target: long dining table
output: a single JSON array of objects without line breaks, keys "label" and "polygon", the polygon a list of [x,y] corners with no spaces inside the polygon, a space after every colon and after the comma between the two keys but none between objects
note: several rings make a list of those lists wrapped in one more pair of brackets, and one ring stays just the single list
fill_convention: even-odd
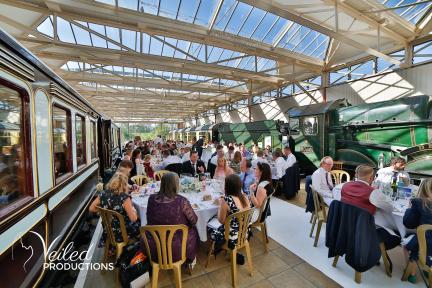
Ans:
[{"label": "long dining table", "polygon": [[[223,195],[220,184],[213,180],[209,180],[205,187],[205,191],[198,192],[194,191],[189,191],[178,193],[188,199],[198,218],[196,225],[200,239],[203,242],[207,241],[207,223],[215,214],[216,216],[219,207],[215,200],[219,198]],[[142,226],[147,225],[147,204],[150,195],[159,191],[159,183],[153,183],[154,189],[150,186],[141,188],[139,193],[132,194],[132,202],[140,217]]]}]

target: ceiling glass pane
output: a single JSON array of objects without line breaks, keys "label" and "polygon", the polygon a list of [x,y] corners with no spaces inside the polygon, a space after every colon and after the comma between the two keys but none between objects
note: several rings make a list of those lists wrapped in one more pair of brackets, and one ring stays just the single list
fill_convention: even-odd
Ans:
[{"label": "ceiling glass pane", "polygon": [[77,44],[90,46],[92,45],[89,32],[73,24],[72,25],[72,26],[75,37]]},{"label": "ceiling glass pane", "polygon": [[159,12],[159,16],[168,17],[166,18],[176,19],[178,8],[181,1],[179,0],[161,0],[160,3]]},{"label": "ceiling glass pane", "polygon": [[198,10],[196,18],[194,23],[200,25],[205,26],[209,26],[210,22],[212,16],[215,12],[218,2],[219,1],[211,0],[201,0],[201,4]]},{"label": "ceiling glass pane", "polygon": [[140,0],[139,3],[139,11],[155,15],[157,15],[159,6],[159,0]]},{"label": "ceiling glass pane", "polygon": [[275,15],[270,13],[267,13],[266,15],[254,33],[253,32],[252,38],[259,41],[262,41],[267,34],[268,32],[277,20],[279,18]]},{"label": "ceiling glass pane", "polygon": [[266,13],[266,12],[260,9],[258,9],[254,8],[243,26],[239,33],[238,33],[240,36],[249,38],[261,22],[261,21],[264,17]]},{"label": "ceiling glass pane", "polygon": [[41,32],[42,33],[51,37],[53,37],[53,25],[51,21],[50,17],[48,17],[37,27],[37,31]]},{"label": "ceiling glass pane", "polygon": [[391,8],[402,7],[397,9],[391,10],[395,13],[399,15],[411,23],[416,24],[425,14],[431,6],[432,2],[428,1],[420,0],[379,0],[387,7]]},{"label": "ceiling glass pane", "polygon": [[180,4],[180,6],[177,19],[183,21],[190,23],[193,23],[199,4],[200,0],[182,0]]},{"label": "ceiling glass pane", "polygon": [[57,17],[57,28],[59,40],[68,43],[74,43],[76,44],[74,36],[71,29],[70,23],[63,19],[59,17]]},{"label": "ceiling glass pane", "polygon": [[122,8],[132,9],[133,10],[137,10],[138,4],[138,0],[118,0],[118,6]]},{"label": "ceiling glass pane", "polygon": [[232,15],[225,29],[225,33],[226,32],[234,34],[238,34],[239,30],[243,27],[243,25],[253,8],[252,6],[246,4],[241,2],[237,6]]},{"label": "ceiling glass pane", "polygon": [[224,0],[222,7],[221,7],[218,15],[215,22],[214,28],[220,30],[224,30],[230,19],[234,11],[237,6],[238,2],[234,0],[226,0],[225,2]]}]

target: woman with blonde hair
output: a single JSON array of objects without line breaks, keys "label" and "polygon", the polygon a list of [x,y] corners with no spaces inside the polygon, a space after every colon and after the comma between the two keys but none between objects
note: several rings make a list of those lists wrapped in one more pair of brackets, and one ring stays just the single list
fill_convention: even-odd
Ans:
[{"label": "woman with blonde hair", "polygon": [[[418,198],[413,198],[410,203],[410,207],[405,212],[403,219],[403,224],[410,229],[415,229],[419,226],[425,224],[432,224],[432,178],[428,178],[421,182],[418,193]],[[409,254],[409,261],[415,262],[414,261],[418,260],[419,247],[418,242],[417,235],[408,236],[411,238],[405,246],[406,255]],[[426,257],[427,261],[427,265],[431,266],[432,264],[431,258],[432,254],[432,236],[429,234],[426,235],[428,257]],[[415,283],[416,281],[416,272],[415,265],[411,265],[412,269],[408,278],[408,282]]]},{"label": "woman with blonde hair", "polygon": [[[147,210],[147,225],[172,225],[183,224],[189,227],[186,248],[186,253],[187,263],[193,268],[197,252],[199,239],[198,232],[195,225],[196,225],[198,218],[193,209],[190,203],[185,197],[178,195],[179,187],[179,178],[177,174],[173,173],[168,173],[162,176],[160,189],[159,193],[150,196],[148,201]],[[181,234],[179,233],[174,236],[173,243],[173,262],[178,261],[181,257]],[[155,244],[150,235],[149,244],[152,256],[157,255]]]},{"label": "woman with blonde hair", "polygon": [[[106,189],[99,192],[95,200],[90,204],[89,211],[94,213],[98,212],[97,207],[112,210],[119,213],[124,216],[127,232],[129,238],[139,238],[139,234],[140,222],[136,211],[128,194],[129,189],[128,186],[128,177],[123,173],[116,172],[106,186]],[[112,222],[112,228],[116,237],[116,241],[121,242],[128,239],[122,239],[120,223],[115,217]]]},{"label": "woman with blonde hair", "polygon": [[212,178],[219,179],[226,179],[224,178],[230,175],[235,173],[234,172],[230,167],[228,167],[226,159],[223,157],[219,157],[217,160],[217,166],[215,170],[214,177]]}]

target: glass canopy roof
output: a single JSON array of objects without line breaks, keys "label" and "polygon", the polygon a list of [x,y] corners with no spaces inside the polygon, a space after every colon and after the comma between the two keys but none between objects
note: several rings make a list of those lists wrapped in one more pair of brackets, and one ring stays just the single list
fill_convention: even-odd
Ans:
[{"label": "glass canopy roof", "polygon": [[[217,9],[219,1],[215,0],[118,0],[118,6],[124,8],[142,12],[177,20],[202,26],[251,39],[277,47],[283,48],[317,58],[323,59],[328,45],[329,37],[313,30],[268,12],[245,3],[234,0],[224,0],[219,10]],[[115,0],[95,0],[106,4],[115,5]],[[216,21],[211,22],[214,16]]]},{"label": "glass canopy roof", "polygon": [[380,0],[385,6],[392,9],[397,14],[413,24],[416,24],[425,14],[430,8],[432,4],[432,1],[416,0]]}]

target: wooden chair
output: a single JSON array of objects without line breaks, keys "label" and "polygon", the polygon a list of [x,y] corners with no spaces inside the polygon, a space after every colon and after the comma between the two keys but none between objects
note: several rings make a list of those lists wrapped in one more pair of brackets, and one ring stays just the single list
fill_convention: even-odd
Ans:
[{"label": "wooden chair", "polygon": [[[331,170],[330,173],[334,181],[334,184],[337,185],[345,182],[349,182],[350,180],[350,176],[346,171],[340,170]],[[346,181],[343,181],[344,176],[346,179]]]},{"label": "wooden chair", "polygon": [[266,223],[266,219],[263,219],[265,220],[261,222],[261,219],[265,208],[267,204],[270,200],[272,196],[272,195],[268,196],[267,196],[264,201],[260,208],[259,213],[258,220],[257,218],[256,222],[251,224],[252,227],[260,227],[261,232],[262,236],[262,240],[265,248],[265,253],[268,253],[268,249],[267,245],[269,241],[268,240]]},{"label": "wooden chair", "polygon": [[164,175],[168,173],[172,173],[171,171],[165,170],[159,170],[161,171],[157,171],[154,173],[154,177],[155,181],[161,181],[161,179],[163,176]]},{"label": "wooden chair", "polygon": [[[432,225],[428,224],[424,224],[417,227],[417,236],[419,247],[419,258],[417,262],[419,268],[424,271],[428,273],[428,286],[432,288],[432,267],[428,266],[426,261],[427,257],[427,245],[426,232],[432,232]],[[415,267],[415,262],[409,261],[405,269],[403,274],[402,281],[406,281],[409,275],[411,270]]]},{"label": "wooden chair", "polygon": [[314,245],[314,247],[317,247],[317,245],[319,238],[320,232],[322,225],[322,223],[326,223],[327,221],[327,217],[326,208],[327,206],[322,198],[322,197],[311,185],[311,190],[313,194],[314,208],[313,218],[311,230],[309,235],[311,238],[316,224],[318,222],[315,238]]},{"label": "wooden chair", "polygon": [[143,185],[148,183],[150,182],[150,178],[144,175],[136,175],[131,178],[131,181],[135,184],[139,186],[143,186]]},{"label": "wooden chair", "polygon": [[343,170],[343,162],[341,161],[333,161],[333,168],[331,169],[338,170]]},{"label": "wooden chair", "polygon": [[[188,232],[188,226],[181,224],[178,225],[148,225],[140,228],[141,235],[144,240],[147,252],[150,258],[152,266],[152,288],[158,287],[158,278],[159,270],[174,270],[176,288],[182,287],[181,272],[181,266],[186,260],[186,248]],[[174,236],[180,230],[182,234],[181,249],[181,259],[173,263],[173,257],[172,244]],[[146,231],[150,234],[156,246],[157,252],[157,258],[151,254]]]},{"label": "wooden chair", "polygon": [[[237,287],[237,267],[236,258],[237,252],[241,249],[245,248],[246,255],[248,264],[248,268],[250,276],[254,275],[253,274],[253,270],[252,257],[248,240],[248,228],[250,225],[253,213],[253,209],[249,209],[244,211],[235,213],[227,217],[224,225],[225,237],[225,243],[221,248],[230,253],[231,263],[231,269],[232,287]],[[230,229],[230,223],[233,218],[237,219],[239,223],[239,228],[237,244],[234,249],[231,250],[228,246],[228,242]],[[214,255],[215,243],[214,241],[211,241],[211,247],[209,251],[207,261],[205,265],[207,269],[211,256]]]}]

